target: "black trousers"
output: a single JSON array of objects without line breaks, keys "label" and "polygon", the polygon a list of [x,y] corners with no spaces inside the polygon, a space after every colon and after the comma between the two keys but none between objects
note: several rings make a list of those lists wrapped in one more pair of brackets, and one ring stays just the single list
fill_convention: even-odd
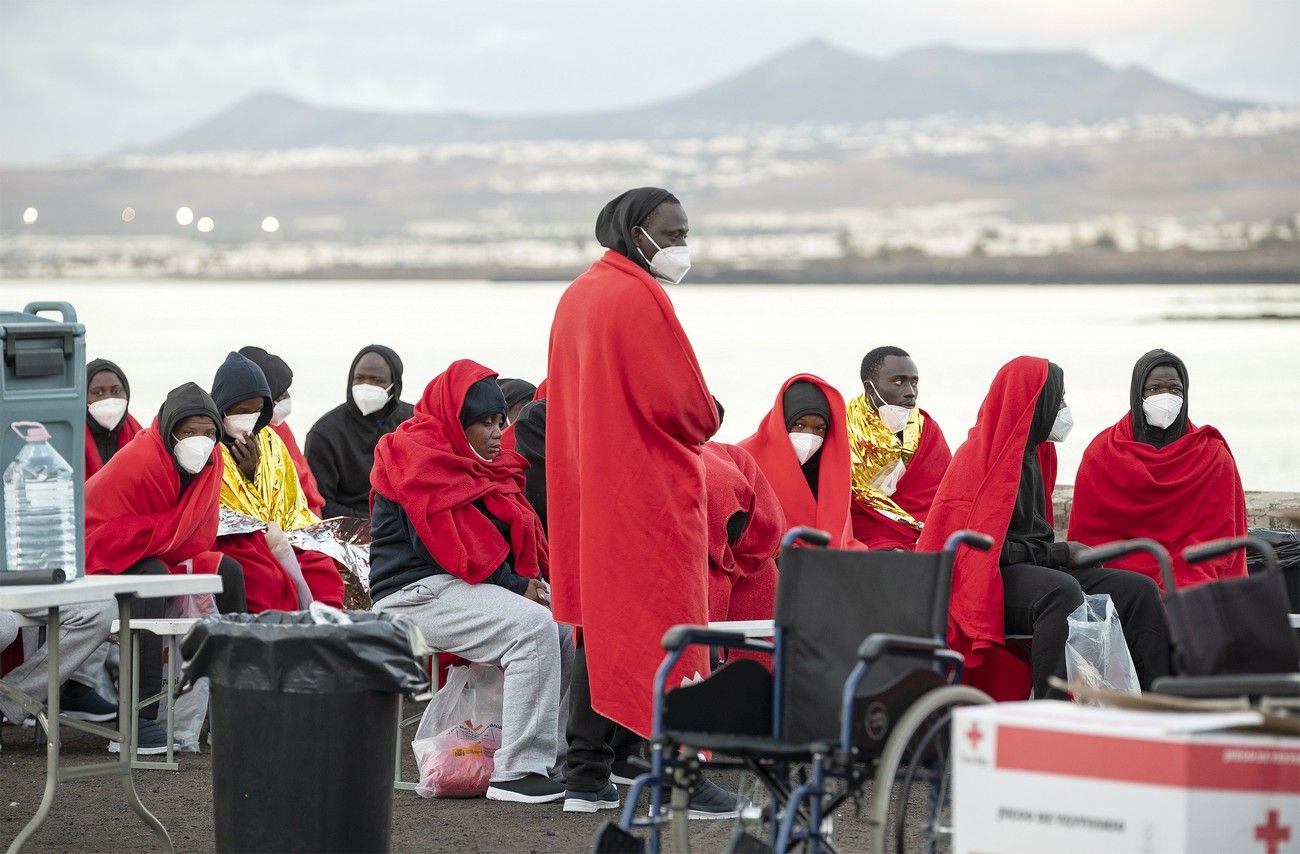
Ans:
[{"label": "black trousers", "polygon": [[[153,696],[161,691],[163,681],[162,658],[162,641],[160,637],[149,632],[140,632],[135,636],[140,649],[140,666],[139,681],[141,697]],[[223,579],[223,592],[215,595],[216,604],[221,614],[247,611],[243,571],[239,563],[231,558],[223,557],[218,566],[218,575]],[[165,616],[166,598],[137,599],[132,608],[133,617],[143,619],[161,619]],[[150,558],[141,561],[125,570],[123,574],[166,575],[169,568],[159,559]],[[141,718],[156,719],[159,703],[154,703],[141,710]],[[119,690],[126,690],[126,686],[119,686]]]},{"label": "black trousers", "polygon": [[625,760],[639,752],[643,739],[636,733],[602,716],[592,708],[585,647],[580,645],[576,651],[571,679],[570,698],[570,711],[567,729],[568,748],[565,771],[566,786],[569,790],[581,792],[600,792],[609,782],[612,764],[615,760]]},{"label": "black trousers", "polygon": [[1141,573],[1096,567],[1074,570],[1055,569],[1031,564],[1015,564],[1002,567],[1005,611],[1005,629],[1007,634],[1032,634],[1031,661],[1035,698],[1065,699],[1064,693],[1048,685],[1047,678],[1052,675],[1066,677],[1065,650],[1068,633],[1067,618],[1084,600],[1084,594],[1109,594],[1116,608],[1141,686],[1146,690],[1154,680],[1170,673],[1170,637],[1163,604],[1156,582]]}]

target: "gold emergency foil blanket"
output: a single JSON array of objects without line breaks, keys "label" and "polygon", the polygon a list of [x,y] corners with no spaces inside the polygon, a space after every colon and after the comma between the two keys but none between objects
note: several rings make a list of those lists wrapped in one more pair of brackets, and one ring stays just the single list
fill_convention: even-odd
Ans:
[{"label": "gold emergency foil blanket", "polygon": [[229,449],[222,444],[223,473],[220,500],[221,506],[267,522],[275,522],[286,532],[302,528],[320,521],[309,509],[291,458],[282,440],[272,429],[264,428],[255,435],[261,458],[254,478],[249,481],[238,467]]},{"label": "gold emergency foil blanket", "polygon": [[848,401],[846,417],[851,458],[851,489],[854,498],[882,512],[894,516],[920,530],[922,525],[873,484],[876,478],[890,469],[900,460],[906,465],[910,462],[919,444],[924,418],[919,407],[913,407],[902,434],[902,441],[883,424],[874,406],[862,394]]}]

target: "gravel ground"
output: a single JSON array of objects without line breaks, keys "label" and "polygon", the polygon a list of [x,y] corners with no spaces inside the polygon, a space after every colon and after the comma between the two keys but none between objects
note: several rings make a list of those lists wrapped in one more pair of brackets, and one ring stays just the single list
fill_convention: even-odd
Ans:
[{"label": "gravel ground", "polygon": [[[616,814],[580,815],[562,813],[560,804],[533,806],[475,800],[428,800],[406,792],[394,792],[392,846],[393,851],[513,852],[588,852],[594,832],[605,819]],[[51,814],[25,850],[31,852],[136,851],[156,850],[151,832],[125,807],[120,788],[108,779],[62,783]],[[179,771],[135,771],[135,782],[143,803],[167,826],[177,852],[206,852],[214,849],[212,802],[211,756],[206,752],[181,756]],[[32,731],[6,725],[0,761],[0,849],[7,847],[38,807],[44,784],[45,752],[34,750]],[[864,819],[855,819],[851,805],[836,816],[834,839],[837,849],[848,853],[868,850]],[[67,729],[64,750],[67,765],[107,760],[104,740]],[[698,821],[692,823],[693,849],[703,852],[724,851],[734,827],[734,821]],[[739,775],[720,774],[717,781],[733,788],[741,783]],[[409,753],[405,761],[405,779],[414,779],[417,770]],[[918,850],[919,844],[909,844],[909,850]]]}]

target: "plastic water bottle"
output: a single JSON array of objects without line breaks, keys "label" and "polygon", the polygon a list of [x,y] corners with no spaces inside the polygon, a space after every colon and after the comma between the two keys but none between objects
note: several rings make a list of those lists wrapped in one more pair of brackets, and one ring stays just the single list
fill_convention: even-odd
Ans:
[{"label": "plastic water bottle", "polygon": [[10,426],[26,443],[4,473],[6,558],[4,569],[17,571],[32,570],[47,571],[62,569],[68,581],[75,577],[77,568],[74,472],[72,468],[49,443],[50,435],[42,424],[35,422],[16,422]]}]

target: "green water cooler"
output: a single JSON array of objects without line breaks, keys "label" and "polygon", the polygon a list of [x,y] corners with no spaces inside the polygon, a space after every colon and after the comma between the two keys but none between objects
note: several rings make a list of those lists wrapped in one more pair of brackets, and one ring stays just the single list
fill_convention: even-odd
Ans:
[{"label": "green water cooler", "polygon": [[[84,577],[84,505],[86,408],[85,393],[85,331],[72,306],[65,302],[33,302],[20,311],[0,311],[0,350],[4,359],[0,375],[0,474],[15,458],[25,441],[9,426],[16,422],[33,421],[42,423],[51,435],[51,444],[74,470],[76,514],[77,577]],[[0,562],[6,559],[4,526],[0,522]],[[0,491],[0,519],[3,519],[3,491]],[[57,321],[39,313],[59,313]]]}]

